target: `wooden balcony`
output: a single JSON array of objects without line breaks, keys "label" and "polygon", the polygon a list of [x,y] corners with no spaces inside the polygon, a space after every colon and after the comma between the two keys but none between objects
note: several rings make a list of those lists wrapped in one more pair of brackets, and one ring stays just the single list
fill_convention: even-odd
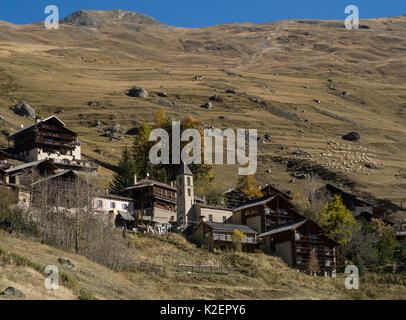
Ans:
[{"label": "wooden balcony", "polygon": [[[213,236],[213,240],[216,241],[222,241],[229,242],[233,242],[233,240],[231,234],[214,234]],[[254,238],[255,239],[250,238],[246,238],[242,240],[241,243],[246,244],[256,244],[259,242]]]}]

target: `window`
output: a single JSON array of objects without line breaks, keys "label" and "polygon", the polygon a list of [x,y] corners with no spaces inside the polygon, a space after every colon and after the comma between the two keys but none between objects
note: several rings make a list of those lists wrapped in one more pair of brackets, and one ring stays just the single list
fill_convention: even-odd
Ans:
[{"label": "window", "polygon": [[187,177],[187,185],[190,186],[191,184],[191,178],[189,177]]},{"label": "window", "polygon": [[227,219],[227,217],[225,216],[223,216],[223,223],[225,223]]},{"label": "window", "polygon": [[265,214],[270,214],[271,213],[271,209],[269,207],[265,207]]},{"label": "window", "polygon": [[213,220],[213,216],[211,213],[209,216],[209,221],[212,222]]},{"label": "window", "polygon": [[122,205],[122,209],[124,210],[128,210],[128,204],[124,203]]},{"label": "window", "polygon": [[98,208],[103,207],[103,201],[101,200],[97,200],[97,206]]},{"label": "window", "polygon": [[325,266],[328,267],[331,265],[330,262],[330,258],[326,258],[325,262]]},{"label": "window", "polygon": [[209,233],[207,232],[205,233],[204,234],[204,238],[209,238]]},{"label": "window", "polygon": [[115,209],[116,208],[116,204],[113,200],[110,204],[110,208]]},{"label": "window", "polygon": [[192,189],[188,188],[188,196],[191,196],[191,190]]}]

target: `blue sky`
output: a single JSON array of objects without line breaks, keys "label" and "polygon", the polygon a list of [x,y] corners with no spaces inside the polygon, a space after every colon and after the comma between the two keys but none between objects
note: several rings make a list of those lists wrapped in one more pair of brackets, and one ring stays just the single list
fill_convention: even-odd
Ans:
[{"label": "blue sky", "polygon": [[113,0],[16,0],[0,0],[0,19],[18,24],[23,24],[45,20],[44,8],[48,5],[58,5],[61,19],[79,9],[97,9],[101,10],[120,9],[135,11],[146,14],[168,25],[184,27],[199,27],[232,22],[247,22],[260,23],[288,19],[333,19],[344,20],[346,16],[344,9],[348,4],[358,5],[360,12],[360,18],[388,17],[406,14],[406,0],[307,0],[180,0]]}]

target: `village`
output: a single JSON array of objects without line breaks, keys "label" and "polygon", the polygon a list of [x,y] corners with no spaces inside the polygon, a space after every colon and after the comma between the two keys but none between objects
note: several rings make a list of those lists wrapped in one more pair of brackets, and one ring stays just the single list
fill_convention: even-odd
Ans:
[{"label": "village", "polygon": [[[94,214],[101,217],[113,219],[115,227],[120,228],[127,232],[164,234],[170,232],[182,233],[192,241],[209,250],[235,250],[237,234],[240,248],[243,252],[253,253],[259,250],[267,254],[279,257],[289,266],[303,272],[309,270],[309,266],[316,259],[318,265],[313,274],[336,277],[339,257],[338,249],[340,243],[328,236],[325,230],[317,223],[299,213],[292,201],[292,197],[269,184],[261,188],[261,196],[250,199],[238,188],[227,190],[224,194],[226,200],[224,205],[215,205],[207,203],[206,199],[195,194],[194,175],[187,165],[182,163],[174,181],[169,184],[134,175],[132,185],[126,189],[131,196],[127,197],[110,193],[108,190],[93,192],[90,199]],[[0,151],[0,185],[16,193],[16,206],[32,211],[42,189],[53,201],[70,193],[75,181],[84,180],[83,176],[97,176],[98,168],[97,164],[81,159],[81,144],[76,133],[67,128],[63,122],[54,115],[43,120],[37,119],[34,124],[9,136],[9,148]],[[386,223],[391,224],[386,218],[386,210],[375,206],[330,184],[326,185],[315,192],[317,196],[330,198],[338,194],[355,219],[380,219]],[[75,206],[70,202],[59,201],[55,206],[62,207],[69,211]],[[397,240],[404,240],[405,236],[404,230],[397,230]],[[12,158],[24,164],[12,165]]]}]

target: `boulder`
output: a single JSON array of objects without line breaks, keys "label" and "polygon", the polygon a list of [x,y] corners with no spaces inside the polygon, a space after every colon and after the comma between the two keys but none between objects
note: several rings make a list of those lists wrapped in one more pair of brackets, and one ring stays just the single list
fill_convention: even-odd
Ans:
[{"label": "boulder", "polygon": [[24,116],[31,119],[35,119],[35,110],[25,101],[20,101],[20,102],[13,106],[11,109],[15,114],[22,116]]},{"label": "boulder", "polygon": [[232,89],[227,89],[225,92],[229,94],[236,94],[237,90],[236,92],[236,89],[230,88]]},{"label": "boulder", "polygon": [[148,97],[148,93],[146,89],[142,87],[138,86],[134,86],[129,90],[128,95],[132,97],[137,97],[146,98]]},{"label": "boulder", "polygon": [[163,92],[155,92],[156,95],[160,97],[167,97],[168,96],[167,93]]},{"label": "boulder", "polygon": [[313,101],[319,104],[321,104],[321,101],[317,99],[316,99]]},{"label": "boulder", "polygon": [[71,263],[69,259],[68,258],[60,257],[58,260],[59,263],[66,266],[73,271],[77,270],[76,269],[75,265]]},{"label": "boulder", "polygon": [[344,96],[348,96],[351,94],[347,91],[343,91],[342,94]]},{"label": "boulder", "polygon": [[206,108],[207,109],[212,108],[212,103],[210,102],[208,102],[204,104],[200,107],[202,108]]},{"label": "boulder", "polygon": [[265,134],[264,138],[266,139],[264,140],[270,141],[272,138],[271,134],[267,133],[268,134]]},{"label": "boulder", "polygon": [[361,138],[359,133],[357,132],[350,132],[348,133],[342,137],[343,140],[352,141],[359,141]]},{"label": "boulder", "polygon": [[7,287],[4,292],[1,293],[1,295],[4,295],[17,297],[24,298],[25,296],[25,294],[21,291],[20,290],[13,287]]},{"label": "boulder", "polygon": [[267,169],[264,171],[268,174],[271,174],[272,172],[272,170],[271,169]]},{"label": "boulder", "polygon": [[365,167],[371,169],[379,169],[379,168],[376,163],[371,162],[367,162],[366,164],[365,162]]},{"label": "boulder", "polygon": [[209,97],[209,100],[217,102],[222,102],[223,100],[220,96],[216,95],[212,95],[214,96]]}]

